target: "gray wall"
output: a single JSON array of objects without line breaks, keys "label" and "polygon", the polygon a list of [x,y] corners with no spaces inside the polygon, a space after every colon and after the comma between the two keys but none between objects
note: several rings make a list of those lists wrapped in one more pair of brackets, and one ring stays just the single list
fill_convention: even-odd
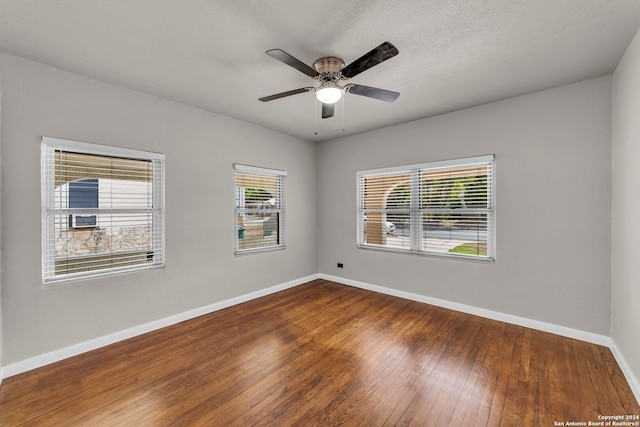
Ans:
[{"label": "gray wall", "polygon": [[[322,273],[587,331],[608,336],[610,323],[611,165],[611,78],[602,77],[575,84],[320,144],[318,154],[319,269]],[[492,264],[362,250],[356,249],[356,171],[366,169],[472,156],[496,154],[497,222],[497,261]],[[336,268],[336,262],[344,262],[344,269]]]},{"label": "gray wall", "polygon": [[[5,365],[61,348],[227,299],[317,273],[315,184],[316,170],[316,148],[315,144],[232,119],[85,78],[20,58],[4,55],[0,59],[2,106],[2,246],[3,250],[2,305]],[[166,268],[87,281],[46,289],[41,285],[40,139],[43,135],[108,145],[166,153]],[[240,257],[234,257],[233,162],[287,170],[287,250]]]},{"label": "gray wall", "polygon": [[[138,325],[319,272],[588,331],[609,335],[611,307],[611,78],[605,77],[317,145],[245,123],[89,79],[5,54],[0,59],[2,186],[2,311],[4,336],[2,361],[4,365]],[[163,269],[75,283],[71,285],[44,289],[41,284],[39,139],[42,135],[167,153],[167,268]],[[356,170],[495,153],[497,165],[497,262],[488,264],[356,250]],[[288,247],[285,251],[242,257],[233,257],[233,185],[232,166],[234,162],[288,170]],[[630,346],[632,333],[637,334],[637,311],[630,311],[616,322],[636,325],[634,329],[614,328],[620,346]],[[615,293],[614,302],[638,297],[631,290]],[[630,114],[638,112],[638,96],[625,109]],[[618,71],[624,90],[633,81]],[[336,269],[336,262],[344,262],[345,269]]]},{"label": "gray wall", "polygon": [[[0,384],[2,383],[3,377],[2,372],[4,348],[3,337],[3,317],[2,300],[3,288],[2,284],[3,272],[3,260],[2,256],[4,243],[2,237],[2,197],[0,197]],[[2,115],[2,74],[0,71],[0,196],[2,191],[2,174],[3,176],[2,167],[2,144],[3,138]]]},{"label": "gray wall", "polygon": [[613,177],[612,278],[612,338],[623,355],[636,378],[640,382],[640,346],[638,342],[640,335],[640,256],[640,199],[638,190],[640,153],[640,34],[638,32],[614,74],[613,95]]}]

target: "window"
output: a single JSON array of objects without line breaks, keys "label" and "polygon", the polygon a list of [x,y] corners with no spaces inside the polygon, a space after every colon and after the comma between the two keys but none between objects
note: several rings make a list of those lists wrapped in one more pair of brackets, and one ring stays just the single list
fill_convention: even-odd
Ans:
[{"label": "window", "polygon": [[358,172],[358,247],[363,248],[471,259],[491,260],[495,259],[494,219],[494,155]]},{"label": "window", "polygon": [[286,172],[282,171],[235,164],[234,168],[235,180],[235,220],[236,244],[235,253],[238,254],[281,249],[285,249],[285,182]]},{"label": "window", "polygon": [[42,137],[42,175],[43,279],[46,284],[164,266],[164,211],[163,207],[164,155],[44,137]]}]

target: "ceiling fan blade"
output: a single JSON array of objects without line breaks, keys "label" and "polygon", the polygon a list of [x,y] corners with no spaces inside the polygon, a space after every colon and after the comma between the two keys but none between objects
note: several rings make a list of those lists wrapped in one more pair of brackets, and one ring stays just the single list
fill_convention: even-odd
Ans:
[{"label": "ceiling fan blade", "polygon": [[292,67],[313,78],[319,75],[318,71],[282,50],[280,49],[274,49],[264,52],[268,55],[279,61],[284,63]]},{"label": "ceiling fan blade", "polygon": [[400,93],[377,88],[373,87],[355,84],[351,84],[346,87],[347,92],[357,95],[368,97],[387,102],[393,102],[399,97]]},{"label": "ceiling fan blade", "polygon": [[301,93],[307,92],[314,89],[311,87],[304,87],[306,88],[301,88],[284,92],[272,95],[259,98],[260,101],[265,102],[266,102]]},{"label": "ceiling fan blade", "polygon": [[370,68],[395,56],[400,52],[398,50],[394,45],[389,42],[385,42],[380,45],[342,69],[341,74],[347,78],[351,78]]},{"label": "ceiling fan blade", "polygon": [[329,118],[334,116],[334,105],[336,104],[327,104],[323,103],[322,106],[322,119]]}]

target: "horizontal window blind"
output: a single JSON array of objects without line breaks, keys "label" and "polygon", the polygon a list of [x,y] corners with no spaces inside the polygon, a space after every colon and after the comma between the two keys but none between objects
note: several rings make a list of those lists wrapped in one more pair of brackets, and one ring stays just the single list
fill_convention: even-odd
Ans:
[{"label": "horizontal window blind", "polygon": [[235,228],[236,244],[235,253],[238,254],[281,249],[285,249],[285,182],[286,172],[278,170],[235,164],[234,169],[236,202],[235,207]]},{"label": "horizontal window blind", "polygon": [[484,156],[464,159],[358,172],[358,247],[370,248],[455,257],[483,259],[489,260],[495,258],[494,229],[494,156]]},{"label": "horizontal window blind", "polygon": [[165,261],[164,244],[163,192],[164,176],[164,155],[88,144],[45,137],[42,144],[43,279],[45,283],[50,283],[164,266]]}]

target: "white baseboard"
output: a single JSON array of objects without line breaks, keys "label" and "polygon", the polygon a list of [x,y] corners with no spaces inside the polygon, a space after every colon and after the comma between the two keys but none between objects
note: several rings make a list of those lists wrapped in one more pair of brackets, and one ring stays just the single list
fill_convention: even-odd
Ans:
[{"label": "white baseboard", "polygon": [[149,332],[238,304],[277,292],[317,279],[319,275],[315,274],[288,282],[219,302],[134,327],[57,350],[4,366],[0,368],[0,384],[3,379],[77,355]]},{"label": "white baseboard", "polygon": [[618,348],[613,339],[610,339],[610,345],[609,347],[615,358],[621,368],[626,379],[635,396],[637,401],[640,402],[640,381],[634,374],[623,355]]},{"label": "white baseboard", "polygon": [[482,317],[539,330],[552,333],[593,343],[600,345],[608,346],[610,338],[606,336],[548,323],[517,316],[494,311],[449,301],[380,286],[329,275],[320,274],[320,278],[376,292],[429,304]]},{"label": "white baseboard", "polygon": [[640,383],[612,339],[607,336],[544,322],[462,304],[380,286],[367,283],[320,273],[319,278],[397,297],[412,300],[482,317],[526,327],[604,346],[609,348],[614,356],[627,380],[636,398],[640,403]]},{"label": "white baseboard", "polygon": [[610,337],[544,322],[426,296],[370,284],[340,277],[324,274],[315,274],[226,300],[114,333],[4,366],[0,367],[0,386],[3,379],[108,345],[187,320],[299,285],[319,278],[380,293],[425,303],[457,311],[560,335],[608,347],[612,352],[628,382],[637,400],[640,401],[640,383],[629,366],[622,354]]}]

